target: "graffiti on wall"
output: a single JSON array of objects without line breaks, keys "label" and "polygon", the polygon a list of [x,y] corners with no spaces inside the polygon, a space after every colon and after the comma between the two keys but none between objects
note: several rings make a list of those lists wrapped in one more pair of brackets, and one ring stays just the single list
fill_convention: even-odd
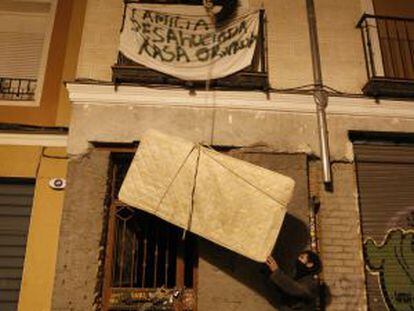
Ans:
[{"label": "graffiti on wall", "polygon": [[393,229],[386,234],[383,243],[378,244],[372,239],[368,239],[364,244],[364,250],[367,267],[370,272],[378,275],[380,287],[386,304],[389,310],[402,311],[414,311],[414,230]]}]

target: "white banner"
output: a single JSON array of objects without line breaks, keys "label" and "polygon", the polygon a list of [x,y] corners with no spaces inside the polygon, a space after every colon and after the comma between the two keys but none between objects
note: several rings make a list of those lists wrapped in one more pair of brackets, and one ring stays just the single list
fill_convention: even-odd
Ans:
[{"label": "white banner", "polygon": [[202,6],[176,6],[167,5],[163,6],[138,4],[128,4],[123,30],[120,37],[120,51],[129,59],[153,69],[184,80],[205,80],[221,78],[234,73],[250,65],[252,61],[258,35],[259,23],[259,12],[253,12],[237,15],[223,27],[216,28]]}]

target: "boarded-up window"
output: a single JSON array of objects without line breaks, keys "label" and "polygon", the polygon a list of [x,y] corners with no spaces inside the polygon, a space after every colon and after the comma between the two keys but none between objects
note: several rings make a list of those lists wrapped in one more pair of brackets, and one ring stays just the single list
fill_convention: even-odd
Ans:
[{"label": "boarded-up window", "polygon": [[357,170],[363,238],[364,242],[364,256],[366,268],[369,310],[376,311],[399,310],[411,310],[414,304],[414,167],[414,145],[391,145],[362,143],[354,145],[357,166]]},{"label": "boarded-up window", "polygon": [[19,294],[23,267],[26,247],[26,242],[30,219],[34,188],[33,182],[29,181],[0,179],[0,311],[13,311],[17,310],[17,306]]}]

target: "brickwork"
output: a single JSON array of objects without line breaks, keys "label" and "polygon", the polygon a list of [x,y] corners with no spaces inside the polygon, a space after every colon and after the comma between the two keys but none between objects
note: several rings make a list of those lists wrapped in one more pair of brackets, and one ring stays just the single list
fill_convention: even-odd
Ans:
[{"label": "brickwork", "polygon": [[52,303],[52,310],[79,311],[92,310],[95,299],[98,270],[104,206],[107,179],[108,159],[108,152],[95,151],[79,159],[70,159],[68,170],[66,195],[61,223],[56,273]]},{"label": "brickwork", "polygon": [[332,165],[333,184],[334,192],[325,191],[322,184],[319,161],[311,161],[310,166],[310,187],[311,195],[317,195],[321,201],[320,210],[318,214],[318,233],[320,250],[324,267],[322,275],[322,279],[328,287],[327,304],[327,310],[366,310],[366,300],[364,268],[360,227],[357,188],[354,163],[337,163]]}]

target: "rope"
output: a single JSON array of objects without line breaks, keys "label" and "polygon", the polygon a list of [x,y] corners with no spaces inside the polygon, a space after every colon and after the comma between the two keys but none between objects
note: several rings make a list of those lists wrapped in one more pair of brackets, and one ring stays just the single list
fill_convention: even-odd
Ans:
[{"label": "rope", "polygon": [[194,149],[197,149],[197,156],[192,188],[189,215],[187,225],[183,232],[182,239],[184,240],[186,236],[187,231],[189,231],[191,227],[193,217],[194,205],[194,199],[197,183],[198,172],[199,168],[201,151],[207,156],[221,166],[239,178],[259,192],[271,199],[275,201],[281,205],[285,205],[287,203],[282,202],[261,189],[256,186],[248,180],[243,177],[236,172],[217,160],[204,150],[214,151],[210,146],[206,146],[199,144],[194,144],[194,145],[186,156],[184,160],[181,164],[174,176],[168,185],[161,198],[155,210],[156,215],[159,208],[170,189],[172,185],[183,168]]},{"label": "rope", "polygon": [[203,4],[207,12],[207,13],[210,17],[213,23],[215,22],[214,11],[213,13],[214,4],[212,0],[203,0]]},{"label": "rope", "polygon": [[[203,153],[208,156],[211,159],[229,171],[233,174],[241,179],[249,185],[255,189],[259,192],[270,198],[278,203],[282,205],[286,205],[286,202],[282,202],[272,196],[266,192],[261,189],[257,187],[252,183],[234,171],[216,159],[206,152]],[[215,152],[211,147],[209,147],[205,149],[209,149]]]},{"label": "rope", "polygon": [[182,240],[183,239],[184,240],[186,236],[187,231],[189,231],[191,227],[192,221],[193,212],[194,208],[194,198],[198,173],[200,156],[201,152],[201,146],[199,145],[197,145],[197,157],[195,171],[193,180],[193,184],[191,196],[191,203],[190,208],[188,221],[186,229],[183,232]]},{"label": "rope", "polygon": [[171,181],[167,187],[160,200],[157,206],[156,205],[155,214],[157,212],[164,199],[172,185],[175,180],[178,176],[182,169],[192,152],[197,146],[195,144],[187,155],[182,163]]}]

